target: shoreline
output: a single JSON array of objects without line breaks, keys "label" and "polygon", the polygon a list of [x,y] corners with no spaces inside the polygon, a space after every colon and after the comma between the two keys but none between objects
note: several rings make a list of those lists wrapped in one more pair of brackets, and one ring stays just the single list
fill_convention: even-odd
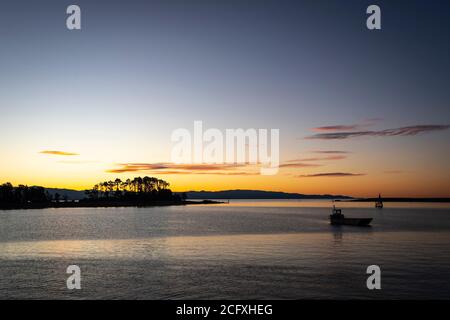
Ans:
[{"label": "shoreline", "polygon": [[142,201],[137,202],[135,201],[84,201],[76,202],[72,201],[70,202],[48,203],[41,203],[21,205],[0,206],[0,210],[24,210],[33,209],[64,208],[101,208],[124,207],[147,207],[170,206],[195,205],[204,204],[220,204],[225,203],[220,201],[207,200],[197,201],[187,200],[185,201],[152,201],[148,202]]},{"label": "shoreline", "polygon": [[[0,210],[20,210],[58,208],[103,208],[126,207],[147,207],[170,206],[218,204],[228,203],[220,199],[210,200],[199,200],[174,201],[103,201],[88,201],[84,200],[63,202],[41,203],[30,203],[23,205],[12,204],[8,205],[0,205]],[[387,203],[390,202],[397,202],[404,203],[408,202],[413,203],[450,203],[450,198],[383,198],[382,201]],[[336,199],[335,202],[342,202],[349,203],[354,202],[361,203],[378,201],[378,198],[356,198],[354,199]],[[247,200],[290,200],[288,199],[244,199]],[[319,200],[317,199],[300,199],[302,200]],[[241,199],[229,199],[232,200],[243,200]],[[291,199],[294,200],[300,200],[298,199]]]},{"label": "shoreline", "polygon": [[[408,202],[427,203],[448,203],[450,202],[450,198],[396,198],[390,197],[392,198],[381,198],[382,202]],[[380,199],[376,198],[363,198],[359,199],[341,200],[337,200],[335,201],[342,202],[376,202]]]}]

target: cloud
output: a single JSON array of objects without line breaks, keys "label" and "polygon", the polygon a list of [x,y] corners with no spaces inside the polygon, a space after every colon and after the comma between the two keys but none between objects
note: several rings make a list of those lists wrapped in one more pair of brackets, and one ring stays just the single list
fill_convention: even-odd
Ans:
[{"label": "cloud", "polygon": [[298,168],[313,167],[317,167],[322,165],[313,164],[298,162],[296,160],[292,160],[290,161],[285,162],[287,163],[281,164],[278,166],[281,168]]},{"label": "cloud", "polygon": [[346,159],[347,157],[346,156],[337,154],[338,155],[334,155],[319,157],[315,157],[305,158],[290,160],[286,161],[285,163],[280,165],[280,167],[295,167],[299,168],[308,167],[313,167],[322,166],[317,164],[305,163],[306,162],[326,161],[339,160]]},{"label": "cloud", "polygon": [[314,153],[319,154],[348,154],[351,152],[343,151],[328,150],[322,151],[323,150],[319,150],[317,151],[313,151]]},{"label": "cloud", "polygon": [[174,170],[168,170],[170,171],[165,171],[153,172],[157,174],[172,175],[186,175],[190,174],[201,175],[214,175],[235,176],[243,176],[260,175],[259,170],[258,172],[254,172],[236,171],[232,172],[210,171],[203,171],[205,172],[194,171],[178,170],[180,171]]},{"label": "cloud", "polygon": [[371,135],[372,131],[368,131],[364,132],[349,132],[331,133],[327,133],[317,134],[310,136],[306,137],[306,139],[319,139],[326,140],[341,139],[345,139],[354,137],[367,135]]},{"label": "cloud", "polygon": [[64,156],[77,156],[80,154],[76,153],[61,151],[49,150],[45,150],[38,153],[43,154],[53,155]]},{"label": "cloud", "polygon": [[[240,176],[242,175],[247,176],[256,175],[260,175],[260,173],[259,171],[255,172],[248,172],[239,171],[235,172],[203,172],[199,174],[208,174],[221,175],[236,176]],[[195,172],[192,174],[196,174]]]},{"label": "cloud", "polygon": [[441,131],[450,128],[450,125],[415,125],[417,126],[412,126],[390,129],[383,130],[377,131],[364,131],[344,132],[322,133],[306,137],[306,139],[318,139],[327,140],[346,139],[355,137],[368,136],[377,136],[381,137],[390,136],[412,136],[420,134],[425,133],[436,131]]},{"label": "cloud", "polygon": [[333,155],[329,156],[319,157],[315,157],[299,159],[299,161],[306,161],[304,162],[313,161],[322,161],[339,160],[345,159],[348,157],[341,155]]},{"label": "cloud", "polygon": [[123,164],[118,164],[119,168],[107,170],[106,172],[111,173],[143,172],[149,172],[163,174],[201,174],[224,175],[254,175],[259,174],[259,172],[243,171],[232,171],[238,168],[248,167],[246,164],[184,164],[162,163],[121,163]]},{"label": "cloud", "polygon": [[345,125],[336,125],[326,126],[316,127],[311,130],[321,132],[340,131],[344,131],[361,130],[368,127],[372,126],[376,123],[383,120],[381,119],[383,118],[369,118],[355,124]]},{"label": "cloud", "polygon": [[341,154],[333,154],[325,156],[319,157],[314,157],[295,159],[286,161],[278,167],[283,168],[299,168],[316,167],[323,166],[320,164],[311,163],[309,162],[325,161],[329,161],[346,159],[347,157]]},{"label": "cloud", "polygon": [[334,126],[326,126],[318,127],[311,129],[314,131],[320,131],[318,132],[327,131],[340,131],[355,130],[360,128],[360,126],[358,125],[336,125]]},{"label": "cloud", "polygon": [[349,173],[337,172],[333,172],[331,173],[320,173],[304,175],[303,175],[298,176],[304,178],[321,177],[348,177],[363,176],[366,174],[358,173]]},{"label": "cloud", "polygon": [[239,166],[234,164],[184,164],[162,163],[124,163],[118,164],[121,168],[108,170],[108,172],[115,172],[138,171],[145,171],[168,170],[176,169],[179,170],[208,170],[227,170],[231,168],[235,168]]}]

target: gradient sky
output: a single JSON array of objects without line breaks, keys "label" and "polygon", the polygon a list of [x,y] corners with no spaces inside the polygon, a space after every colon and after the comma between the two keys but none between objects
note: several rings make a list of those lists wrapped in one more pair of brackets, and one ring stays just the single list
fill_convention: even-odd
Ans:
[{"label": "gradient sky", "polygon": [[[90,187],[99,181],[143,175],[152,175],[169,181],[175,191],[196,189],[215,190],[236,188],[274,190],[305,193],[325,193],[372,196],[382,193],[387,196],[450,196],[449,145],[450,125],[450,1],[208,1],[204,0],[176,1],[32,1],[2,1],[0,11],[0,182],[81,189]],[[173,174],[173,170],[151,170],[152,164],[169,162],[172,144],[169,136],[177,128],[193,129],[194,120],[202,120],[206,128],[279,128],[282,166],[276,177],[253,174],[249,168],[238,168],[234,174],[222,169],[209,175],[207,170],[187,168],[183,174]],[[82,9],[82,31],[68,31],[65,24],[67,5],[77,3]],[[382,11],[382,31],[367,31],[365,10],[369,4],[378,4]],[[118,164],[149,164],[136,171],[127,172],[127,167]],[[338,133],[337,139],[330,139],[329,133]]]}]

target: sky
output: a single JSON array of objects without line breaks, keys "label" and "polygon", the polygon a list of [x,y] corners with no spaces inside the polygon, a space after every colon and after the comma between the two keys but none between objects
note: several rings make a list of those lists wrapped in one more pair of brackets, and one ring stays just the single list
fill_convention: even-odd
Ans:
[{"label": "sky", "polygon": [[[0,182],[79,189],[89,188],[100,181],[148,175],[168,180],[175,191],[197,190],[258,189],[314,194],[323,193],[359,196],[397,196],[450,197],[449,144],[450,126],[450,1],[258,1],[254,0],[126,1],[40,1],[6,0],[1,2],[0,19],[0,135]],[[180,127],[193,131],[194,121],[202,121],[205,128],[230,129],[280,129],[280,170],[273,176],[260,175],[250,166],[225,167],[177,166],[171,163],[172,132]],[[65,9],[73,3],[81,7],[82,30],[67,30]],[[377,3],[381,9],[382,30],[368,30],[366,8]]]}]

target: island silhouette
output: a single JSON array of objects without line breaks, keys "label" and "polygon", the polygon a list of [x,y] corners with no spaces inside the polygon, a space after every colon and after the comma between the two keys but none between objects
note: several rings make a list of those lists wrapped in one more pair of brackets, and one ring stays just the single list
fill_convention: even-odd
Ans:
[{"label": "island silhouette", "polygon": [[[9,182],[0,185],[0,209],[30,209],[47,208],[70,207],[111,207],[134,206],[154,206],[175,205],[198,204],[221,203],[216,201],[187,201],[185,193],[176,194],[169,188],[170,184],[164,180],[153,177],[144,176],[146,177],[137,177],[123,181],[118,178],[114,180],[101,182],[93,186],[93,188],[84,191],[84,197],[80,199],[69,199],[67,194],[56,191],[39,186],[33,186],[19,185],[15,187]],[[70,191],[77,192],[72,190],[66,190]]]}]

